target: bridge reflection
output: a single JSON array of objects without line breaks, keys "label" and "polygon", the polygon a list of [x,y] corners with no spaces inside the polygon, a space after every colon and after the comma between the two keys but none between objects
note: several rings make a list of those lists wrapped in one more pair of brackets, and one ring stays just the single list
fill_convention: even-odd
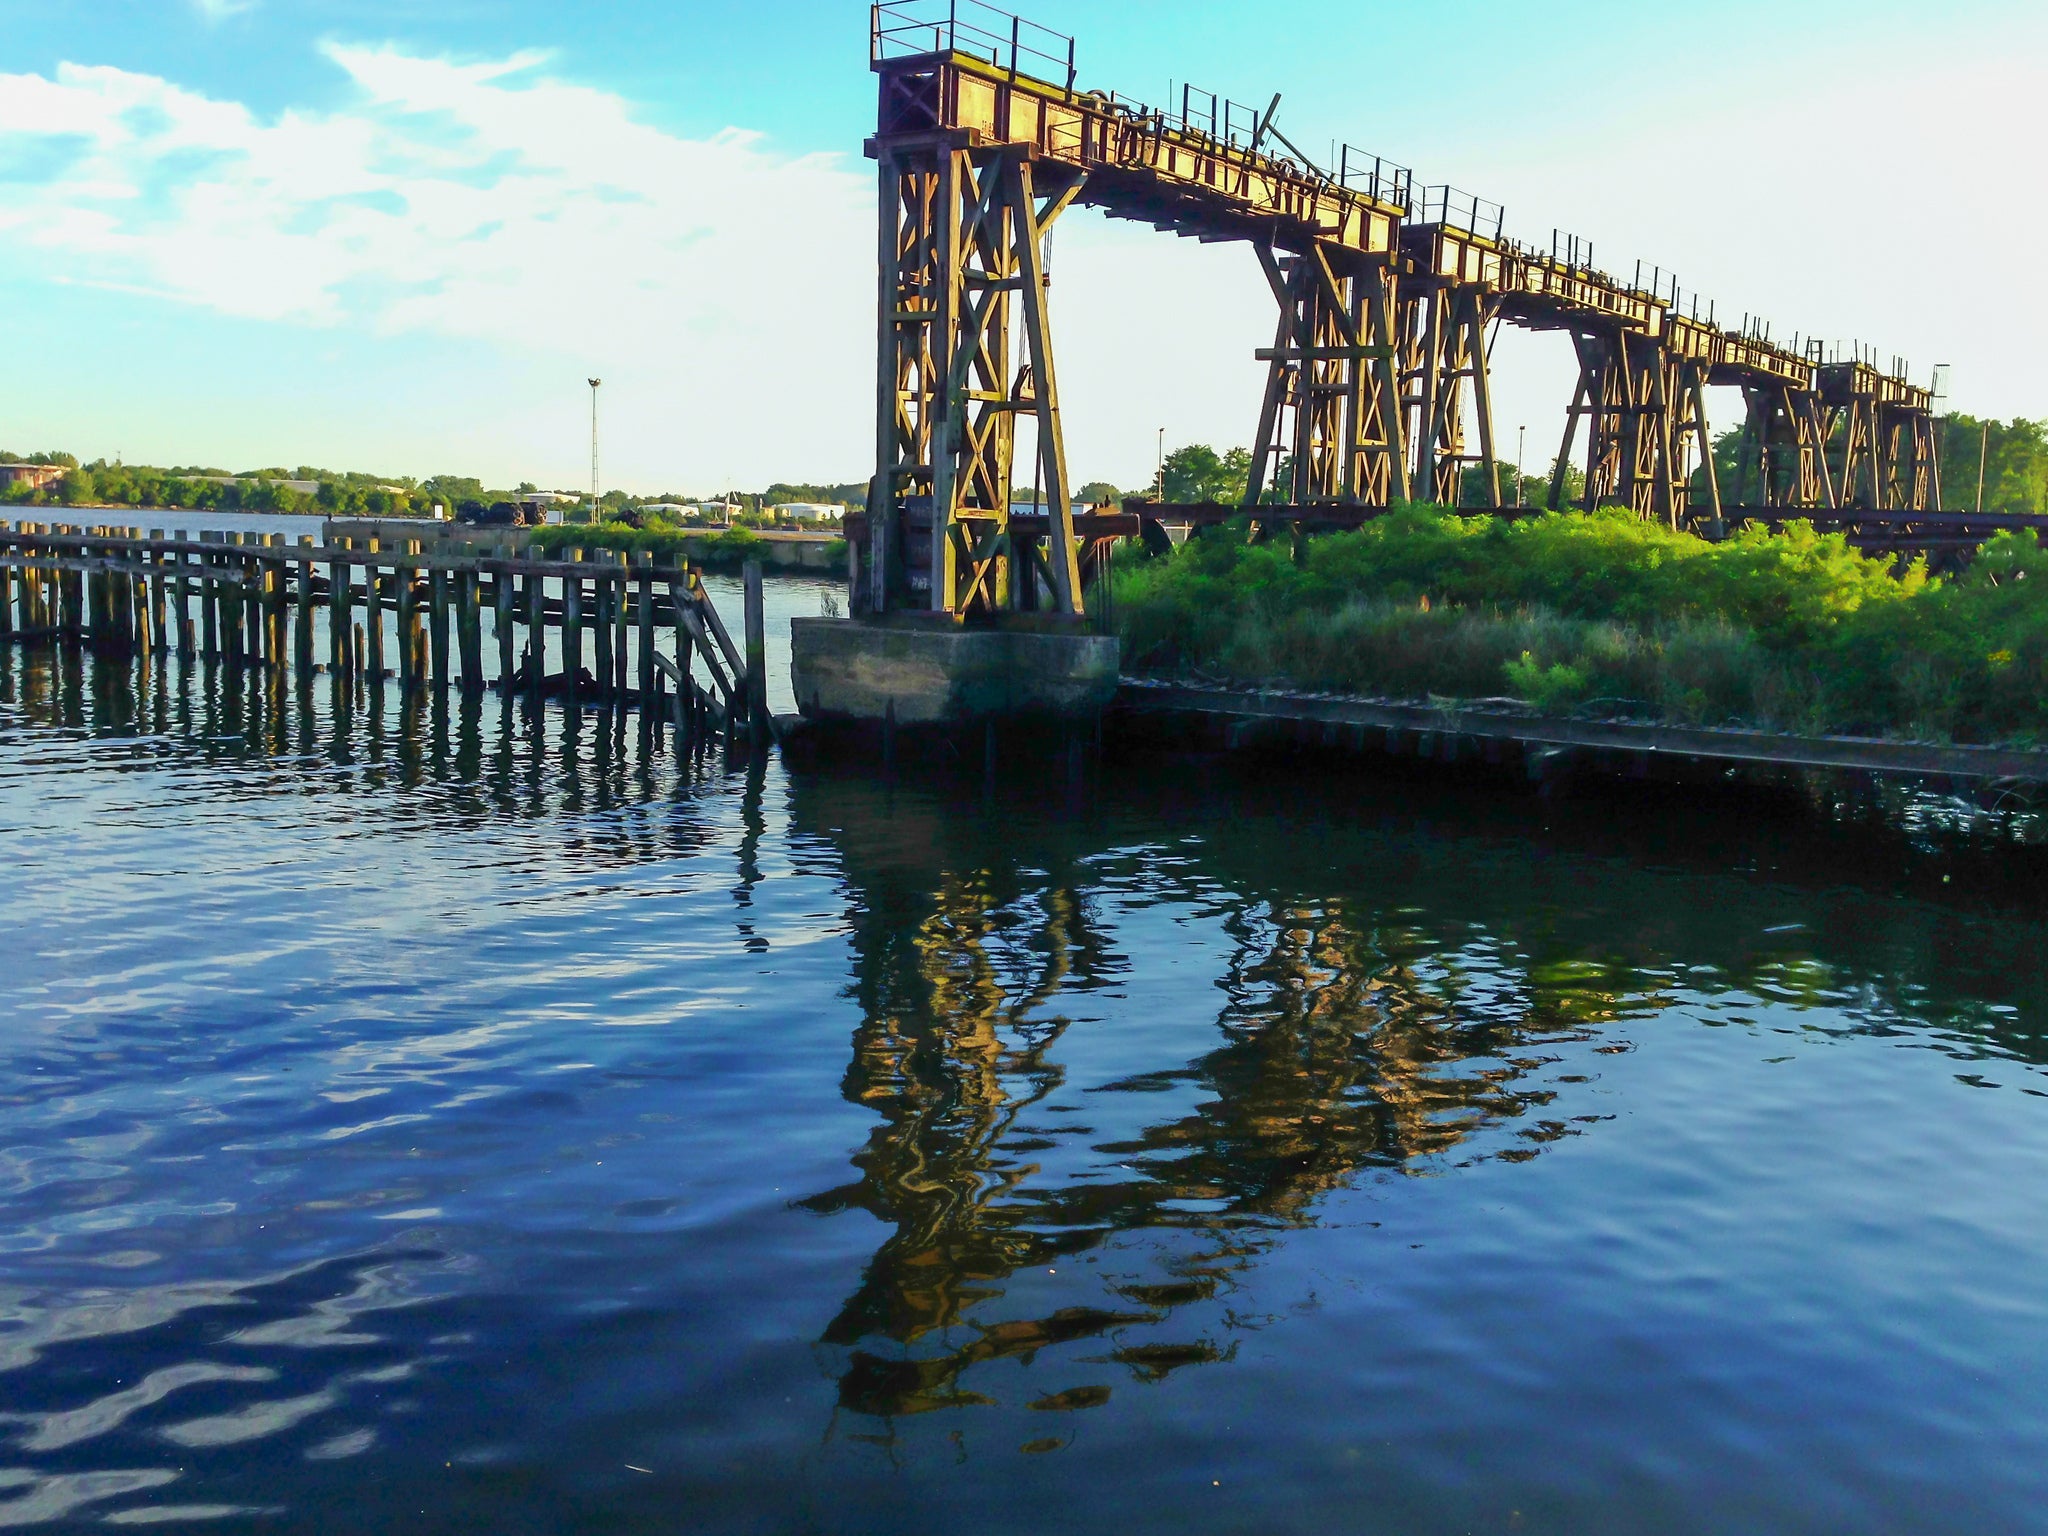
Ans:
[{"label": "bridge reflection", "polygon": [[1059,1347],[1092,1378],[1032,1405],[1068,1409],[1106,1401],[1117,1375],[1152,1381],[1184,1366],[1229,1359],[1243,1330],[1264,1324],[1236,1307],[1242,1279],[1285,1230],[1318,1221],[1324,1196],[1369,1177],[1414,1172],[1446,1158],[1526,1158],[1595,1117],[1549,1113],[1557,1096],[1544,1047],[1643,1001],[1584,984],[1494,973],[1478,948],[1465,974],[1429,963],[1405,920],[1352,899],[1215,890],[1202,877],[1143,899],[1195,898],[1230,938],[1211,1010],[1175,1026],[1160,1070],[1104,1083],[1077,1079],[1064,1058],[1089,1054],[1072,1032],[1112,1028],[1147,982],[1114,936],[1121,873],[1076,830],[1048,826],[1023,839],[923,798],[895,797],[882,817],[870,786],[826,779],[796,785],[792,808],[799,826],[831,827],[844,859],[858,1024],[843,1092],[878,1117],[849,1182],[800,1202],[820,1214],[860,1209],[889,1228],[855,1290],[820,1336],[838,1371],[843,1409],[884,1417],[994,1401],[977,1368]]},{"label": "bridge reflection", "polygon": [[[1968,1058],[1989,1050],[2047,1062],[2048,978],[2024,950],[2033,920],[1957,922],[1958,914],[1839,886],[1852,870],[1899,882],[1933,859],[1956,872],[2039,866],[2038,850],[1820,818],[1759,820],[1710,810],[1604,806],[1533,828],[1527,808],[1402,788],[1399,802],[1236,783],[1129,789],[1085,817],[1006,799],[1001,817],[966,797],[811,775],[791,784],[793,825],[831,841],[844,877],[856,1026],[843,1093],[877,1117],[848,1182],[800,1202],[817,1213],[864,1212],[886,1228],[860,1283],[819,1336],[845,1411],[888,1418],[1024,1396],[1044,1409],[1093,1407],[1124,1383],[1231,1358],[1246,1333],[1272,1322],[1254,1298],[1260,1264],[1288,1231],[1330,1220],[1339,1191],[1473,1161],[1524,1162],[1608,1119],[1590,1083],[1665,1014],[1764,1004],[1860,1009],[1868,1028]],[[1163,904],[1186,916],[1197,990],[1163,988],[1163,954],[1125,948],[1123,914]],[[1159,1067],[1106,1082],[1088,1074],[1092,1037],[1140,1022],[1157,1042]],[[1064,1371],[1050,1384],[993,1368],[1045,1355]],[[1200,828],[1199,846],[1179,852],[1182,827]]]}]

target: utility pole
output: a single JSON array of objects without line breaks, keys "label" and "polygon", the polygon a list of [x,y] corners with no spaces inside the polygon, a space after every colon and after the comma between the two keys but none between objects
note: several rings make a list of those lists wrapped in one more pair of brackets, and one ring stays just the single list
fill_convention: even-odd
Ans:
[{"label": "utility pole", "polygon": [[599,481],[598,396],[598,390],[603,380],[592,376],[587,381],[592,392],[591,413],[591,520],[593,524],[598,521]]},{"label": "utility pole", "polygon": [[1988,452],[1988,417],[1980,425],[1980,456],[1975,509],[1978,514],[1983,513],[1983,505],[1985,482],[1986,460]]}]

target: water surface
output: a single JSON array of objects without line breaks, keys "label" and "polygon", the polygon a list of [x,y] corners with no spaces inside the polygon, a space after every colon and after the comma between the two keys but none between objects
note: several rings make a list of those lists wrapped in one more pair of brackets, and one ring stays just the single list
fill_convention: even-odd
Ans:
[{"label": "water surface", "polygon": [[152,673],[0,657],[0,815],[8,944],[0,1046],[0,1524],[43,1529],[157,1521],[216,1531],[1993,1532],[2036,1530],[2048,1485],[2048,1018],[2039,847],[1953,834],[1938,804],[1872,826],[1757,801],[1544,803],[1492,789],[1160,759],[1104,764],[1080,787],[1019,761],[998,786],[681,760],[627,719],[252,682],[209,668]]}]

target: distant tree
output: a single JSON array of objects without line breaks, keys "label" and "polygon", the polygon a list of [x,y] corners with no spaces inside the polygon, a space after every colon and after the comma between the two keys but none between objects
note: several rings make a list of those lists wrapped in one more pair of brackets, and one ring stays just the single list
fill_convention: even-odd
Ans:
[{"label": "distant tree", "polygon": [[1169,503],[1212,501],[1233,505],[1243,500],[1252,458],[1248,449],[1235,448],[1220,456],[1207,444],[1191,444],[1177,449],[1166,457],[1163,468],[1163,499]]},{"label": "distant tree", "polygon": [[1976,508],[1980,456],[1983,464],[1983,507],[1986,512],[2038,513],[2048,507],[2048,423],[2018,418],[2008,423],[1957,414],[1942,418],[1937,447],[1941,466],[1944,506],[1967,511]]},{"label": "distant tree", "polygon": [[[1549,481],[1546,476],[1521,474],[1518,495],[1516,466],[1496,461],[1494,468],[1499,490],[1499,505],[1504,512],[1511,512],[1517,508],[1539,510],[1547,508]],[[1460,476],[1459,506],[1468,510],[1489,508],[1484,471],[1478,464],[1464,466]],[[1573,482],[1568,475],[1568,484],[1582,485],[1582,476]],[[1418,495],[1425,488],[1417,487]]]},{"label": "distant tree", "polygon": [[487,501],[491,499],[477,478],[448,475],[436,475],[420,483],[420,491],[429,498],[451,506],[465,500]]},{"label": "distant tree", "polygon": [[[1584,471],[1574,464],[1563,463],[1563,493],[1560,503],[1553,510],[1569,510],[1583,505],[1586,486]],[[1538,496],[1533,503],[1550,509],[1550,495],[1551,477],[1545,477],[1538,482]],[[1557,463],[1562,461],[1553,461],[1553,476]]]},{"label": "distant tree", "polygon": [[1077,500],[1090,505],[1113,505],[1122,502],[1124,493],[1110,482],[1098,480],[1085,483],[1077,493]]}]

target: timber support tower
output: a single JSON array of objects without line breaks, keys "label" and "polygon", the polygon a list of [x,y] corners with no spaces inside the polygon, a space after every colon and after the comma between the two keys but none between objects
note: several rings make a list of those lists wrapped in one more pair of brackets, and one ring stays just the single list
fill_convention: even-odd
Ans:
[{"label": "timber support tower", "polygon": [[[1079,87],[1073,40],[974,0],[890,0],[872,7],[871,64],[879,83],[878,129],[866,148],[878,167],[879,259],[876,473],[850,558],[854,611],[960,621],[1036,613],[1038,625],[1079,621],[1099,541],[1077,526],[1061,428],[1045,235],[1075,203],[1207,242],[1246,243],[1276,303],[1274,343],[1255,354],[1266,375],[1243,508],[1264,522],[1347,526],[1403,499],[1497,508],[1505,501],[1487,370],[1500,326],[1569,334],[1579,373],[1552,471],[1551,505],[1562,505],[1567,464],[1584,472],[1583,506],[1621,505],[1668,525],[1717,538],[1744,521],[1805,517],[1865,534],[1912,530],[1941,515],[1931,392],[1866,352],[1773,342],[1761,321],[1726,329],[1659,269],[1618,280],[1593,265],[1590,245],[1555,231],[1546,247],[1507,239],[1500,207],[1445,187],[1417,188],[1407,170],[1346,146],[1319,166],[1284,137],[1269,107],[1252,110],[1190,88],[1164,110]],[[1745,406],[1738,485],[1717,482],[1706,409],[1709,384],[1739,387]],[[1015,510],[1011,492],[1028,468],[1037,504]],[[1030,460],[1017,462],[1020,427],[1028,428]]]}]

